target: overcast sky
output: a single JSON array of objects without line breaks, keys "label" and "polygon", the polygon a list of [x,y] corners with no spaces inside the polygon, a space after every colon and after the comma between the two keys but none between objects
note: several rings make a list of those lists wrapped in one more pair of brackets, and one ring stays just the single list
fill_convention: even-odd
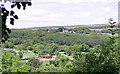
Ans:
[{"label": "overcast sky", "polygon": [[[26,10],[20,10],[16,8],[13,9],[19,17],[19,18],[20,19],[15,21],[15,25],[13,26],[8,23],[7,24],[8,27],[11,28],[21,28],[34,27],[51,26],[55,26],[72,25],[78,25],[95,24],[101,24],[108,23],[108,19],[112,17],[113,18],[117,21],[118,19],[118,0],[32,0],[32,6],[27,6]],[[9,6],[9,5],[10,4],[6,5]],[[9,20],[6,21],[9,22]]]}]

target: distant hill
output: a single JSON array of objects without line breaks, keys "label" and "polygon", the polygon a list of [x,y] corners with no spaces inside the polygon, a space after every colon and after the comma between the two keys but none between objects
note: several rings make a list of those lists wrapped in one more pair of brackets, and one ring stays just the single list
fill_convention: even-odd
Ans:
[{"label": "distant hill", "polygon": [[[111,25],[109,24],[93,24],[91,25],[81,25],[69,26],[64,26],[64,28],[74,29],[75,28],[83,27],[90,28],[103,27],[109,27]],[[117,28],[118,25],[119,24],[115,24]]]},{"label": "distant hill", "polygon": [[[18,30],[38,30],[51,29],[58,29],[59,27],[63,27],[67,29],[73,29],[77,28],[84,27],[92,29],[103,28],[107,28],[111,25],[109,24],[93,24],[89,25],[81,25],[67,26],[53,26],[39,27],[27,28],[15,29]],[[117,28],[118,26],[118,24],[114,24],[116,25]]]}]

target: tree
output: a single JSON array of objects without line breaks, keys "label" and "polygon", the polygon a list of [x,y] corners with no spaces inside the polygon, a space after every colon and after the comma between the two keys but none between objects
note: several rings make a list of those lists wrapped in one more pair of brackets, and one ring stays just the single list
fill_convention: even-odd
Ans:
[{"label": "tree", "polygon": [[19,57],[22,58],[23,56],[23,55],[20,51],[19,53]]},{"label": "tree", "polygon": [[29,66],[22,62],[18,55],[15,54],[10,52],[11,51],[2,50],[2,72],[30,72],[32,68],[32,67]]},{"label": "tree", "polygon": [[[18,17],[13,10],[10,10],[10,11],[5,8],[4,4],[1,4],[0,8],[1,18],[0,16],[2,23],[2,40],[3,44],[9,37],[9,33],[10,35],[11,31],[8,27],[7,29],[6,20],[9,15],[13,17],[11,18],[10,19],[10,24],[13,25],[14,25],[15,18],[16,19],[20,19]],[[27,9],[26,8],[26,5],[31,6],[32,5],[30,1],[29,3],[30,0],[25,0],[29,2],[18,2],[17,0],[13,0],[16,2],[11,2],[11,8],[14,8],[16,5],[18,9],[21,9],[21,6],[23,6],[23,10]],[[0,2],[5,3],[8,1],[10,2],[12,0],[3,0]]]},{"label": "tree", "polygon": [[[89,72],[112,72],[117,73],[119,71],[120,67],[120,57],[118,56],[120,52],[116,44],[116,39],[118,38],[114,36],[115,34],[115,30],[113,28],[116,26],[114,25],[116,22],[115,23],[111,17],[109,21],[110,25],[110,29],[109,29],[111,32],[112,36],[108,38],[110,38],[110,39],[109,43],[100,45],[101,46],[97,46],[94,50],[96,51],[89,51],[91,52],[87,55],[86,56],[86,60],[85,58],[86,64],[85,64],[86,66],[86,71]],[[96,50],[97,47],[97,52]]]},{"label": "tree", "polygon": [[110,29],[109,29],[111,32],[112,36],[108,38],[110,38],[110,39],[108,43],[106,43],[99,45],[93,47],[95,48],[91,48],[87,54],[82,54],[79,52],[75,53],[74,55],[75,55],[74,59],[75,59],[73,62],[74,68],[73,66],[72,72],[111,72],[116,73],[120,72],[120,58],[119,54],[120,52],[119,48],[117,44],[120,44],[116,42],[116,39],[119,38],[115,36],[115,30],[113,28],[116,26],[114,25],[115,23],[111,18],[110,20]]},{"label": "tree", "polygon": [[52,64],[56,67],[58,67],[59,63],[59,60],[50,60],[50,64]]},{"label": "tree", "polygon": [[35,72],[39,72],[37,73],[42,72],[58,72],[57,69],[54,65],[50,65],[48,66],[42,66],[38,68],[37,68]]},{"label": "tree", "polygon": [[32,46],[28,46],[27,49],[32,51],[33,50]]},{"label": "tree", "polygon": [[17,49],[21,51],[23,50],[27,50],[26,49],[27,46],[24,44],[19,44],[21,45],[17,45],[16,48]]},{"label": "tree", "polygon": [[56,32],[64,32],[62,31],[66,28],[62,27],[60,27],[60,29],[59,27],[57,31],[56,29]]},{"label": "tree", "polygon": [[42,63],[38,61],[40,60],[33,58],[31,59],[29,59],[27,64],[30,66],[37,68],[39,68],[39,67],[41,64]]},{"label": "tree", "polygon": [[81,45],[80,51],[86,52],[89,51],[89,46],[85,44],[81,44],[80,47]]}]

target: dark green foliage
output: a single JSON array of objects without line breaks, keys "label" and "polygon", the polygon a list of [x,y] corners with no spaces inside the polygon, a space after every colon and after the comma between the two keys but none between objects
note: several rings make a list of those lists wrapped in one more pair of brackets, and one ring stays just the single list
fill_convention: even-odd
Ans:
[{"label": "dark green foliage", "polygon": [[11,42],[6,41],[4,44],[0,44],[3,46],[0,47],[5,48],[13,48],[14,46],[15,45]]},{"label": "dark green foliage", "polygon": [[[40,31],[24,30],[17,30],[19,31],[15,30],[12,30],[10,41],[14,43],[16,45],[24,43],[27,43],[25,42],[33,44],[39,43],[43,44],[50,43],[55,43],[61,45],[69,45],[80,44],[84,43],[90,46],[98,45],[103,43],[104,41],[104,43],[108,41],[108,36],[100,34],[95,35],[93,34],[79,34],[63,33],[55,33],[51,32],[47,33],[49,32]],[[79,43],[78,40],[81,40]],[[32,37],[31,35],[32,33]]]},{"label": "dark green foliage", "polygon": [[[2,42],[5,43],[5,42],[9,37],[10,31],[11,31],[8,27],[7,29],[6,22],[7,17],[10,13],[10,17],[11,16],[14,18],[10,18],[10,24],[13,25],[14,25],[14,21],[16,21],[13,19],[18,19],[18,17],[19,16],[15,15],[15,12],[11,10],[10,11],[6,10],[6,9],[3,4],[0,6],[0,9],[3,11],[0,13],[4,14],[2,16]],[[23,6],[24,11],[26,8],[27,3],[29,7],[30,6],[32,5],[31,2],[12,2],[11,5],[12,3],[11,8],[14,8],[16,5],[18,9],[22,8],[20,7]],[[22,4],[22,5],[21,6],[21,4]]]},{"label": "dark green foliage", "polygon": [[[118,61],[119,59],[118,55],[119,53],[118,48],[115,46],[118,46],[114,43],[116,43],[115,40],[116,42],[116,37],[114,36],[113,31],[114,26],[112,25],[116,24],[113,22],[113,24],[111,20],[110,22],[112,23],[109,23],[113,26],[111,27],[110,25],[111,29],[110,29],[112,36],[110,38],[110,42],[106,44],[103,44],[94,49],[94,51],[90,51],[92,52],[87,55],[86,56],[86,60],[85,58],[86,62],[85,64],[86,66],[86,71],[89,72],[110,72],[117,73],[119,71],[120,67],[119,62],[120,64],[120,61]],[[97,48],[97,52],[96,50]]]},{"label": "dark green foliage", "polygon": [[17,8],[20,9],[21,7],[20,3],[18,2],[16,2]]},{"label": "dark green foliage", "polygon": [[7,28],[5,24],[6,24],[6,20],[9,13],[8,9],[7,11],[3,6],[0,6],[0,8],[2,11],[3,16],[2,14],[2,20],[5,20],[3,21],[2,22],[2,42],[4,42],[8,39],[6,38],[9,38],[10,30],[11,29]]},{"label": "dark green foliage", "polygon": [[23,10],[27,9],[26,8],[26,3],[24,2],[20,3],[23,5]]},{"label": "dark green foliage", "polygon": [[13,25],[14,25],[14,18],[10,18],[10,24]]},{"label": "dark green foliage", "polygon": [[33,4],[31,2],[27,2],[28,6],[31,6]]},{"label": "dark green foliage", "polygon": [[18,19],[18,16],[16,15],[12,17],[16,18],[14,19]]},{"label": "dark green foliage", "polygon": [[61,27],[57,29],[56,32],[64,32],[62,31],[66,28],[63,27]]},{"label": "dark green foliage", "polygon": [[2,72],[30,72],[33,68],[32,67],[27,65],[21,61],[19,57],[15,54],[13,52],[9,51],[2,50]]},{"label": "dark green foliage", "polygon": [[37,68],[38,68],[41,64],[38,59],[32,58],[33,59],[29,59],[27,64],[30,66]]},{"label": "dark green foliage", "polygon": [[104,26],[92,27],[87,27],[90,29],[98,29],[109,28],[109,25],[106,26],[105,24]]},{"label": "dark green foliage", "polygon": [[23,56],[23,55],[20,51],[19,53],[19,57],[22,58]]},{"label": "dark green foliage", "polygon": [[13,16],[15,12],[11,10],[10,12],[10,16]]},{"label": "dark green foliage", "polygon": [[79,33],[83,33],[87,34],[92,33],[90,32],[92,31],[87,28],[83,28],[85,27],[81,28],[74,29],[75,32]]},{"label": "dark green foliage", "polygon": [[51,59],[50,64],[52,64],[56,67],[60,66],[59,65],[58,66],[59,62],[58,60],[52,60]]}]

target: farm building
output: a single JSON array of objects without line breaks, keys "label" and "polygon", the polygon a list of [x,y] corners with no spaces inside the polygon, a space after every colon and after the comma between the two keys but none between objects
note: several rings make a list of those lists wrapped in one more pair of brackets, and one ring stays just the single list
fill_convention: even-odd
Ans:
[{"label": "farm building", "polygon": [[71,33],[75,33],[75,31],[71,31],[65,30],[63,28],[63,32]]},{"label": "farm building", "polygon": [[48,55],[43,55],[37,58],[38,59],[52,59],[52,56]]},{"label": "farm building", "polygon": [[37,57],[37,59],[42,60],[53,60],[57,57],[56,54],[52,53],[49,55],[44,55]]}]

